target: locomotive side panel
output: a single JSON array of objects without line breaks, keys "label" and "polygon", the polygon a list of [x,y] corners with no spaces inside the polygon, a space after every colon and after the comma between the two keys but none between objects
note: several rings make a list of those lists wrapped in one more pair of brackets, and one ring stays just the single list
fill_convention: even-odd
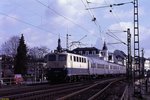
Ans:
[{"label": "locomotive side panel", "polygon": [[87,57],[82,56],[73,54],[68,54],[67,64],[68,76],[75,75],[89,75],[88,68],[88,62]]}]

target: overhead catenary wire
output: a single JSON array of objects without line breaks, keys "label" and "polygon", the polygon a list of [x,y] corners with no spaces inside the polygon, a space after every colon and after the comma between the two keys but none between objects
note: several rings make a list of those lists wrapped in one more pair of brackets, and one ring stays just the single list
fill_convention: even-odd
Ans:
[{"label": "overhead catenary wire", "polygon": [[114,32],[109,31],[115,38],[116,36],[116,40],[117,39],[122,42],[123,42],[120,38],[113,33]]},{"label": "overhead catenary wire", "polygon": [[[101,32],[101,27],[98,20],[96,20],[98,19],[94,20],[94,22],[98,27],[100,35],[101,37],[102,30]],[[90,7],[89,4],[88,0],[86,0],[88,7]],[[94,17],[94,12],[93,14],[90,8],[88,11],[90,11],[93,15]]]},{"label": "overhead catenary wire", "polygon": [[[36,15],[40,17],[43,17],[41,15],[36,12],[35,13],[35,9],[34,12],[31,8],[29,12],[30,13]],[[20,7],[24,9],[25,9],[27,8],[21,5],[17,2],[12,1],[14,2],[12,3],[16,3],[14,4],[18,6],[16,7]]]},{"label": "overhead catenary wire", "polygon": [[119,24],[123,31],[124,30],[125,25],[120,23],[121,21],[120,17],[119,16],[115,11],[113,8],[115,6],[122,6],[128,4],[133,4],[134,2],[133,1],[121,3],[111,4],[110,3],[108,0],[109,3],[108,4],[106,0],[104,0],[107,5],[111,5],[109,7],[111,8],[110,12],[112,15],[112,17],[113,15],[115,20],[118,24],[119,22]]},{"label": "overhead catenary wire", "polygon": [[[100,36],[97,36],[101,38],[102,41],[102,34],[101,36],[102,31],[101,30],[101,25],[100,27],[99,23],[96,18],[93,12],[89,9],[90,10],[87,10],[90,15],[92,18],[92,20],[98,29],[98,30],[100,34]],[[85,4],[83,0],[81,0],[81,1],[85,7],[86,10],[88,5],[88,8],[89,6],[88,1],[86,0],[87,4],[87,5]]]},{"label": "overhead catenary wire", "polygon": [[[112,32],[111,32],[112,35],[109,34],[108,33],[105,33],[120,42],[119,43],[122,43],[126,45],[126,43],[124,42],[122,40],[112,33]],[[84,4],[84,2],[81,0],[84,5],[87,11],[88,10],[88,11],[92,17],[94,17],[94,15],[92,15],[92,13],[91,13],[91,9],[87,9],[86,5]],[[125,3],[120,3],[120,4],[113,4],[114,6],[119,6],[125,4]],[[90,6],[89,6],[89,2],[86,0],[88,5],[88,8],[90,8]],[[98,26],[98,24],[96,23],[96,21],[93,22]],[[112,5],[108,6],[112,8]],[[122,27],[119,21],[119,24]],[[105,1],[106,2],[106,1]],[[91,3],[91,2],[90,2]],[[112,36],[113,35],[113,36]]]},{"label": "overhead catenary wire", "polygon": [[[98,9],[98,8],[105,8],[105,7],[109,7],[112,8],[113,6],[122,6],[122,5],[129,4],[129,3],[133,3],[134,2],[116,3],[116,4],[109,4],[106,2],[106,0],[103,1],[107,4],[107,6],[92,7],[91,8],[89,7],[89,8],[87,8],[88,11],[89,9]],[[115,17],[115,19],[117,21],[117,23],[119,23],[120,27],[123,29],[123,28],[120,22],[122,21],[119,19],[119,22],[118,19],[116,17],[119,17],[119,16],[117,16],[117,14],[114,14],[114,12],[112,12],[112,9],[110,10],[110,13],[112,13],[112,15]],[[112,35],[109,34],[107,33],[106,34],[116,39],[117,40],[123,43],[124,44],[126,43],[122,41],[120,38],[119,38],[116,35],[111,32]],[[90,2],[91,3],[91,2]],[[113,35],[113,36],[112,36]]]},{"label": "overhead catenary wire", "polygon": [[80,25],[75,22],[69,18],[64,16],[64,15],[61,14],[57,12],[57,11],[50,7],[38,0],[35,0],[36,2],[46,7],[56,14],[62,17],[66,20],[74,24],[83,30],[89,33],[90,33],[87,29]]},{"label": "overhead catenary wire", "polygon": [[106,34],[110,36],[116,40],[126,45],[126,43],[112,35],[110,35],[107,31]]},{"label": "overhead catenary wire", "polygon": [[[48,30],[46,30],[40,27],[25,21],[14,17],[2,12],[0,12],[0,14],[15,20],[19,22],[23,23],[27,25],[29,25],[38,29],[52,34],[53,35],[59,35],[56,33],[51,32]],[[65,38],[67,37],[62,36],[61,37]]]},{"label": "overhead catenary wire", "polygon": [[[87,8],[87,10],[90,9],[94,9],[103,8],[116,6],[121,6],[127,4],[132,3],[134,2],[127,2],[123,3],[113,4],[111,4],[105,6],[101,6],[95,7]],[[106,1],[106,0],[105,1],[105,3],[108,4]]]},{"label": "overhead catenary wire", "polygon": [[[38,16],[41,18],[41,25],[43,22],[43,18],[42,17],[44,16],[42,16],[36,12],[32,10],[31,9],[28,13]],[[20,8],[26,9],[26,7],[21,6],[19,3],[15,2],[14,2],[16,6],[17,4],[17,7],[22,7]]]},{"label": "overhead catenary wire", "polygon": [[[112,11],[112,8],[110,12],[114,17],[117,23],[119,23],[119,24],[123,31],[121,32],[128,32],[123,29],[126,27],[125,25],[120,23],[121,21],[120,17],[119,16],[114,10],[114,8]],[[114,35],[117,39],[121,40],[119,41],[121,42],[126,45],[128,45],[124,42],[118,37],[114,34],[112,33],[115,33],[109,30],[108,31],[112,34],[113,34],[113,37]],[[121,6],[125,4],[131,4],[132,3],[133,4],[132,0],[131,2],[121,3],[115,5],[117,6]],[[105,3],[107,3],[106,0],[105,1]],[[112,7],[113,7],[112,5],[111,9]],[[114,5],[114,4],[113,3],[113,5]]]},{"label": "overhead catenary wire", "polygon": [[[96,17],[92,14],[92,11],[91,13],[89,9],[88,12],[92,18]],[[83,0],[80,1],[83,3],[83,4],[86,9],[87,7]]]},{"label": "overhead catenary wire", "polygon": [[[121,3],[117,3],[113,4],[107,3],[107,1],[105,0],[104,1],[106,4],[106,6],[93,7],[91,8],[90,7],[86,9],[89,10],[87,9],[93,9],[104,8],[108,7],[113,8],[115,6],[121,6],[127,4],[133,3],[133,1]],[[120,18],[119,17],[114,11],[115,10],[111,9],[110,12],[114,17],[117,23],[119,23],[120,26],[123,30],[123,28],[120,22],[121,22]],[[90,3],[91,3],[91,2],[90,1]],[[118,20],[119,20],[119,21],[118,22]],[[123,26],[124,26],[124,25],[123,24]]]}]

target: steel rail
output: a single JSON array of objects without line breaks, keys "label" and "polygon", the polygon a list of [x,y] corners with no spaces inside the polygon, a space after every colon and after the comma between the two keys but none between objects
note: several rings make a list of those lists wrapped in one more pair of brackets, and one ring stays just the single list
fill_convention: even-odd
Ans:
[{"label": "steel rail", "polygon": [[[111,81],[116,81],[116,79],[110,79],[109,80],[105,80],[101,82],[97,83],[95,83],[89,87],[83,89],[75,92],[67,95],[59,98],[55,100],[64,100],[72,97],[76,95],[86,91],[95,87],[100,84],[101,84]],[[121,80],[119,79],[117,79],[117,80]]]},{"label": "steel rail", "polygon": [[89,100],[95,100],[95,98],[99,96],[101,94],[106,90],[110,87],[109,86],[118,81],[119,80],[116,80],[110,83],[105,87],[97,93],[88,99]]},{"label": "steel rail", "polygon": [[124,89],[123,95],[122,95],[120,100],[128,100],[128,86],[126,86],[125,91]]},{"label": "steel rail", "polygon": [[16,94],[2,97],[5,98],[16,99],[23,98],[35,95],[39,95],[40,94],[49,92],[58,91],[64,89],[70,88],[73,87],[77,87],[83,84],[76,84],[72,86],[71,84],[71,86],[63,87],[52,88],[45,90],[41,90],[29,92],[20,94]]}]

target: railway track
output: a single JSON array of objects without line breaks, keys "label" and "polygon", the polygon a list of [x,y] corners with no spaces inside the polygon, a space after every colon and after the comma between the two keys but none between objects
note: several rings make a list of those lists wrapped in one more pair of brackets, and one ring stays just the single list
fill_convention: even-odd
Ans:
[{"label": "railway track", "polygon": [[50,88],[62,87],[67,85],[78,84],[78,82],[74,83],[60,84],[53,85],[49,84],[40,85],[30,86],[16,86],[9,88],[4,88],[0,89],[0,97],[5,96],[14,95],[19,94],[17,95],[24,93],[36,91],[49,89]]},{"label": "railway track", "polygon": [[126,82],[122,81],[115,81],[117,82],[113,82],[99,93],[96,94],[95,97],[94,97],[89,100],[124,100],[122,98],[124,94],[124,90],[125,91],[127,86]]},{"label": "railway track", "polygon": [[11,100],[44,100],[76,100],[96,100],[94,99],[88,99],[90,98],[96,94],[105,87],[107,87],[112,81],[116,81],[116,79],[109,79],[107,80],[102,80],[92,81],[84,82],[70,83],[57,85],[45,86],[44,85],[40,87],[39,87],[33,91],[27,89],[27,91],[21,89],[20,91],[23,91],[20,93],[16,93],[3,96],[1,97],[4,98],[9,98]]},{"label": "railway track", "polygon": [[38,85],[32,86],[17,86],[9,88],[6,88],[0,89],[0,98],[8,98],[12,99],[21,98],[21,99],[27,96],[35,95],[34,93],[38,94],[39,92],[40,94],[40,90],[42,92],[47,91],[51,89],[51,90],[55,90],[55,89],[57,90],[59,88],[66,89],[64,88],[70,86],[75,87],[76,84],[77,86],[81,84],[81,83],[83,84],[87,82],[85,81],[86,82],[78,82],[70,83],[56,84],[57,85],[51,84]]},{"label": "railway track", "polygon": [[[109,89],[111,86],[111,90],[109,90],[108,93],[111,91],[112,91],[112,87],[115,83],[119,83],[117,82],[121,80],[122,79],[115,79],[111,80],[108,80],[97,83],[94,84],[89,87],[83,89],[67,95],[57,99],[58,100],[112,100],[112,97],[111,99],[107,99],[106,96],[108,96],[107,94],[104,98],[104,96],[101,96],[106,94],[106,93],[105,91]],[[116,98],[115,100],[117,100]]]}]

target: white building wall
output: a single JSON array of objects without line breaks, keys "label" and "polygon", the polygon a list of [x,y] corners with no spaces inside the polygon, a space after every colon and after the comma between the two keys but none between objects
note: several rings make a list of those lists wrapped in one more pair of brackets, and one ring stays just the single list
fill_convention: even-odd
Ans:
[{"label": "white building wall", "polygon": [[145,62],[144,66],[145,66],[146,71],[150,70],[150,59],[147,59]]}]

